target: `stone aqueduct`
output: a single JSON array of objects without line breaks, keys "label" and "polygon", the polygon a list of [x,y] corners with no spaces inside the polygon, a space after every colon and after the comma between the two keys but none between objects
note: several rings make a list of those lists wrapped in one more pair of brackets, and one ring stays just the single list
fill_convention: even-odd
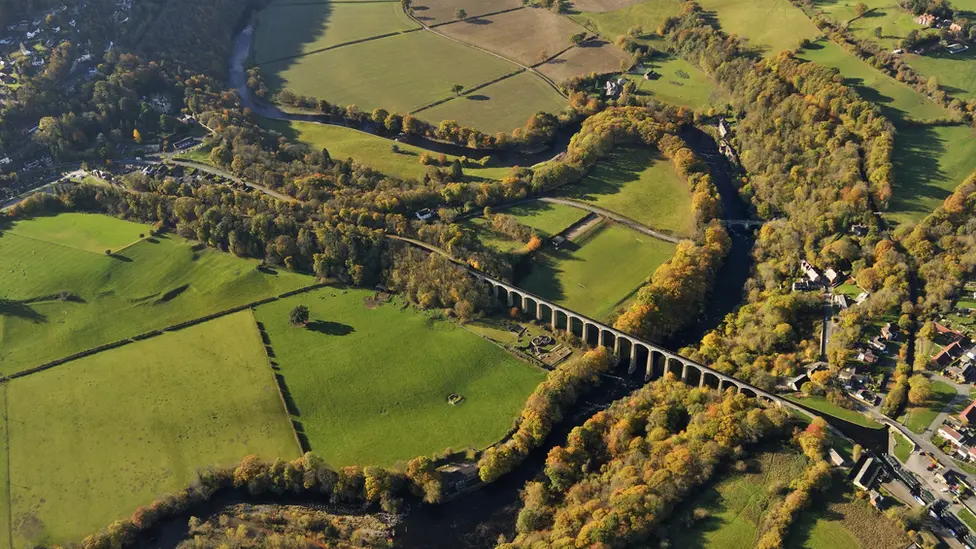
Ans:
[{"label": "stone aqueduct", "polygon": [[492,295],[497,299],[504,299],[509,307],[518,307],[526,314],[534,315],[536,320],[549,322],[553,329],[563,329],[578,336],[589,345],[605,346],[628,363],[628,372],[633,373],[640,367],[644,368],[646,382],[671,373],[684,382],[702,387],[707,386],[723,391],[730,387],[749,396],[779,405],[797,409],[809,416],[809,412],[771,393],[669,351],[651,343],[646,342],[511,285],[469,268],[470,273],[489,287]]}]

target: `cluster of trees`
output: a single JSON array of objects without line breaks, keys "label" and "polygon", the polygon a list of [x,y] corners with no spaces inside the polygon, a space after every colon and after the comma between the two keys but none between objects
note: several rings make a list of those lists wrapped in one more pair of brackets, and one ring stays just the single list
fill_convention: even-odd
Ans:
[{"label": "cluster of trees", "polygon": [[598,383],[600,376],[609,370],[614,359],[605,347],[600,347],[564,363],[549,373],[546,380],[537,387],[524,406],[514,433],[508,440],[485,450],[478,464],[480,479],[485,482],[493,482],[519,465],[531,451],[541,446],[554,425],[562,421],[564,413],[592,386]]},{"label": "cluster of trees", "polygon": [[688,240],[679,243],[673,256],[656,270],[648,283],[641,288],[630,308],[618,317],[614,324],[615,328],[655,341],[659,341],[673,335],[693,321],[701,314],[705,300],[731,246],[731,239],[720,223],[715,222],[705,230],[704,241],[700,246]]},{"label": "cluster of trees", "polygon": [[391,547],[389,528],[379,520],[371,516],[336,515],[317,510],[298,508],[285,511],[272,507],[258,508],[246,505],[238,505],[204,522],[195,517],[190,517],[188,533],[189,538],[178,545],[178,549],[219,549],[229,547],[244,549],[317,549],[323,547],[339,549],[353,549],[357,548],[384,549]]},{"label": "cluster of trees", "polygon": [[517,519],[517,536],[512,542],[499,545],[499,549],[538,547],[628,547],[650,543],[658,527],[681,501],[709,480],[724,460],[746,456],[746,446],[783,433],[789,425],[789,414],[778,408],[762,409],[755,400],[732,392],[721,394],[711,390],[690,387],[669,376],[646,386],[595,415],[571,432],[566,445],[552,449],[547,457],[544,481],[528,483],[523,494],[523,507]]},{"label": "cluster of trees", "polygon": [[460,266],[440,255],[417,250],[404,245],[398,249],[394,249],[385,276],[389,287],[425,309],[436,308],[447,309],[450,314],[457,317],[461,322],[467,322],[474,319],[479,312],[491,312],[494,303],[486,289]]},{"label": "cluster of trees", "polygon": [[310,493],[334,503],[357,503],[365,506],[377,504],[386,512],[396,512],[402,504],[402,496],[411,493],[424,496],[426,502],[435,502],[440,500],[440,477],[429,458],[416,458],[409,463],[405,473],[374,467],[349,466],[334,471],[318,455],[307,453],[291,462],[279,459],[269,463],[253,455],[245,457],[236,467],[225,469],[208,469],[200,471],[198,480],[175,494],[168,494],[137,510],[129,517],[115,521],[101,532],[87,536],[81,543],[82,549],[113,549],[130,546],[135,542],[139,533],[148,530],[165,518],[178,515],[197,505],[207,502],[218,492],[233,489],[245,490],[252,495],[272,494],[277,496]]}]

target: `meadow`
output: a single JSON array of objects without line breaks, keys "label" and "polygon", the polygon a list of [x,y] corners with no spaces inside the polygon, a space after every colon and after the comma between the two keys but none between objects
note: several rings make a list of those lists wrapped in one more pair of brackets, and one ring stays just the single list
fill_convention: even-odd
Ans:
[{"label": "meadow", "polygon": [[9,385],[5,384],[0,387],[0,410],[3,410],[4,416],[0,424],[0,549],[13,549],[11,543],[10,518],[10,487],[7,464],[9,459],[7,448],[7,426],[8,422],[7,407],[7,392]]},{"label": "meadow", "polygon": [[895,179],[887,217],[898,223],[921,219],[930,213],[938,206],[976,169],[976,130],[965,125],[945,126],[905,124],[897,128],[893,158]]},{"label": "meadow", "polygon": [[[621,72],[621,62],[625,60],[629,66],[630,62],[629,55],[611,43],[604,40],[596,40],[592,39],[581,45],[573,48],[537,67],[539,72],[558,83],[565,81],[575,76],[586,75],[593,73],[602,74]],[[582,33],[583,29],[578,27],[578,31]]]},{"label": "meadow", "polygon": [[550,249],[539,255],[530,273],[518,283],[521,288],[597,320],[606,320],[629,299],[660,265],[672,257],[675,246],[615,224],[604,224],[558,250]]},{"label": "meadow", "polygon": [[[318,98],[343,106],[354,104],[367,111],[380,107],[405,114],[452,95],[451,89],[455,84],[470,88],[518,70],[516,65],[428,32],[414,32],[356,44],[312,54],[289,60],[262,64],[270,89],[288,88],[299,94]],[[522,118],[526,118],[535,110],[527,110]]]},{"label": "meadow", "polygon": [[194,480],[198,469],[212,465],[231,466],[250,453],[269,459],[298,457],[299,450],[276,388],[252,314],[246,311],[88,357],[10,382],[7,389],[10,495],[15,546],[73,543],[165,493],[173,492]]},{"label": "meadow", "polygon": [[933,52],[923,55],[906,54],[910,66],[926,77],[935,77],[940,87],[953,97],[966,101],[976,99],[976,48],[971,47],[968,51],[958,54],[953,54],[942,51]]},{"label": "meadow", "polygon": [[[551,204],[540,201],[532,201],[526,203],[496,211],[495,213],[510,215],[516,218],[518,222],[534,229],[543,237],[550,237],[558,234],[587,215],[586,211],[560,204]],[[482,244],[494,247],[502,251],[512,251],[523,247],[524,243],[513,240],[507,236],[493,231],[487,219],[481,216],[464,220],[461,226],[477,232]]]},{"label": "meadow", "polygon": [[[449,322],[437,320],[403,305],[399,299],[384,304],[368,303],[374,291],[331,287],[260,306],[255,315],[266,328],[293,411],[312,449],[334,467],[355,464],[388,466],[448,449],[482,448],[505,436],[529,394],[545,377],[544,371],[515,359],[501,348]],[[289,320],[289,311],[299,304],[309,307],[311,320],[307,327],[294,327]],[[454,392],[465,398],[459,405],[450,405],[446,399]]]},{"label": "meadow", "polygon": [[655,32],[659,26],[669,17],[680,15],[682,2],[676,0],[649,0],[610,11],[588,11],[584,9],[577,13],[570,15],[574,20],[583,25],[594,30],[607,39],[614,40],[619,36],[627,34],[630,29],[635,26],[641,26],[645,35]]},{"label": "meadow", "polygon": [[445,120],[454,120],[462,124],[488,133],[501,132],[509,133],[524,126],[531,115],[540,112],[557,113],[567,106],[566,100],[542,79],[530,72],[522,72],[428,109],[418,112],[416,116],[435,124]]},{"label": "meadow", "polygon": [[415,0],[411,5],[417,19],[428,25],[437,25],[451,22],[456,20],[456,8],[464,9],[470,18],[506,10],[521,8],[524,4],[519,0]]},{"label": "meadow", "polygon": [[[0,257],[5,258],[0,279],[0,292],[7,300],[0,311],[0,374],[8,375],[81,351],[290,291],[312,283],[312,278],[293,273],[258,270],[258,261],[242,259],[171,235],[143,239],[110,256],[103,251],[150,229],[146,226],[104,216],[82,214],[63,216],[19,221],[0,235]],[[72,246],[82,246],[102,251],[97,253]]]},{"label": "meadow", "polygon": [[344,2],[288,3],[276,2],[258,14],[254,42],[255,62],[260,64],[315,52],[349,42],[412,29],[419,29],[419,25],[406,15],[398,2],[371,2],[349,3]]},{"label": "meadow", "polygon": [[[704,508],[710,515],[690,528],[670,527],[669,534],[674,547],[700,547],[720,549],[749,549],[755,547],[759,527],[764,515],[776,498],[774,490],[777,485],[788,486],[790,480],[801,475],[806,465],[806,458],[794,449],[785,448],[779,451],[762,452],[747,461],[753,464],[748,473],[732,473],[702,490],[682,507],[687,514],[696,508]],[[676,517],[672,522],[677,522],[682,519]]]},{"label": "meadow", "polygon": [[875,429],[882,429],[884,426],[856,410],[844,408],[828,401],[824,396],[816,396],[800,397],[787,395],[784,398],[797,403],[827,415],[833,416],[864,427]]},{"label": "meadow", "polygon": [[570,20],[543,8],[526,8],[499,14],[482,17],[473,17],[438,27],[437,31],[467,43],[473,44],[528,66],[535,65],[541,61],[541,52],[547,52],[547,57],[570,47],[569,37],[583,30]]},{"label": "meadow", "polygon": [[[726,96],[709,76],[696,66],[683,58],[668,56],[657,56],[653,61],[644,63],[637,72],[628,73],[626,77],[634,81],[637,87],[636,94],[649,96],[659,101],[681,106],[687,106],[694,109],[706,110],[710,107],[721,104],[725,101]],[[642,78],[646,70],[652,70],[660,76],[649,80]]]},{"label": "meadow", "polygon": [[[912,14],[899,6],[897,0],[863,0],[863,4],[870,10],[858,19],[854,6],[860,1],[850,0],[817,0],[816,7],[827,15],[842,23],[849,22],[848,29],[859,38],[877,42],[886,49],[891,50],[898,47],[898,42],[913,29],[923,29],[914,20]],[[880,39],[875,33],[875,28],[882,28]]]},{"label": "meadow", "polygon": [[856,498],[851,489],[841,489],[835,487],[823,497],[817,499],[808,510],[799,514],[790,530],[785,546],[806,549],[860,549],[901,549],[911,544],[906,534],[897,524],[874,509],[868,501]]},{"label": "meadow", "polygon": [[931,384],[933,393],[932,397],[927,406],[909,406],[906,411],[906,415],[901,422],[910,430],[917,434],[922,434],[927,429],[946,406],[956,397],[957,393],[953,386],[941,381],[933,380]]},{"label": "meadow", "polygon": [[700,0],[700,5],[707,11],[715,12],[722,29],[727,33],[737,35],[748,40],[749,45],[761,49],[766,56],[771,57],[782,51],[795,49],[803,39],[812,40],[821,35],[820,31],[801,9],[795,6],[788,0]]},{"label": "meadow", "polygon": [[[307,143],[315,150],[327,149],[334,159],[352,159],[388,176],[403,179],[422,179],[428,167],[420,163],[420,156],[426,153],[436,158],[438,153],[419,147],[402,143],[395,143],[400,152],[392,152],[394,143],[390,140],[351,128],[308,122],[262,119],[261,124],[266,128],[277,132],[290,140]],[[506,166],[490,166],[486,167],[474,166],[465,167],[464,172],[469,181],[490,180],[499,180],[508,175],[511,169]],[[458,158],[452,155],[446,155],[450,162]]]},{"label": "meadow", "polygon": [[691,196],[687,185],[676,173],[670,161],[655,150],[644,148],[622,148],[614,151],[594,168],[589,175],[577,184],[563,189],[561,194],[614,212],[650,227],[682,236],[691,236],[694,230],[691,209]]}]

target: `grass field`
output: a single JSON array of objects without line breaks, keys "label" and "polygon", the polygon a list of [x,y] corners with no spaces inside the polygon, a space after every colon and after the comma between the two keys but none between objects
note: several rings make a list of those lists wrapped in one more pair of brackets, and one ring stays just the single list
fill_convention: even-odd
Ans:
[{"label": "grass field", "polygon": [[[368,166],[386,175],[402,179],[422,179],[428,167],[420,163],[420,156],[425,152],[437,158],[438,153],[414,146],[401,143],[396,144],[401,152],[392,152],[393,141],[350,128],[307,122],[263,119],[261,122],[264,127],[276,131],[289,139],[307,143],[315,150],[326,148],[334,159],[352,158],[357,162]],[[463,172],[473,181],[485,179],[502,179],[512,170],[507,167],[466,167]],[[448,159],[452,161],[458,157],[447,155]]]},{"label": "grass field", "polygon": [[882,429],[882,425],[857,411],[841,407],[828,401],[822,396],[811,396],[802,398],[790,395],[784,397],[798,403],[825,414],[837,417],[861,426],[876,429]]},{"label": "grass field", "polygon": [[887,117],[896,123],[908,116],[923,120],[946,117],[948,113],[943,108],[905,84],[899,82],[857,58],[832,41],[820,40],[801,52],[800,57],[827,67],[837,69],[844,78],[844,83],[855,88],[863,97],[881,107]]},{"label": "grass field", "polygon": [[[0,236],[0,257],[4,258],[0,279],[0,294],[10,301],[0,311],[0,373],[9,374],[106,343],[112,342],[292,290],[312,283],[312,278],[288,272],[269,274],[258,270],[256,261],[246,260],[172,236],[143,240],[111,256],[64,245],[64,243],[100,247],[107,242],[122,243],[148,227],[103,216],[87,215],[64,218],[77,231],[66,235],[59,222],[62,216],[21,221]],[[33,239],[19,235],[20,231],[35,235]],[[59,299],[59,292],[66,292],[67,299]]]},{"label": "grass field", "polygon": [[931,424],[942,410],[953,400],[957,393],[954,387],[942,381],[934,380],[932,382],[933,396],[928,406],[909,407],[905,418],[903,422],[905,426],[913,432],[919,434],[923,433]]},{"label": "grass field", "polygon": [[784,50],[791,50],[797,47],[802,39],[814,39],[822,34],[802,11],[787,0],[700,0],[700,4],[706,11],[714,11],[723,30],[747,39],[750,46],[761,48],[766,56],[772,56]]},{"label": "grass field", "polygon": [[[534,201],[495,212],[513,216],[522,224],[533,228],[545,237],[550,237],[561,232],[587,215],[585,211],[572,207],[559,204],[550,204],[539,201]],[[485,217],[475,217],[463,221],[462,226],[478,232],[478,236],[483,244],[494,247],[502,251],[511,251],[521,248],[525,245],[493,230]]]},{"label": "grass field", "polygon": [[[653,62],[645,63],[639,74],[629,72],[626,76],[637,84],[637,95],[646,95],[665,103],[705,110],[724,101],[726,96],[707,75],[696,66],[682,58],[657,56]],[[653,70],[661,76],[652,80],[644,80],[643,73],[648,69]]]},{"label": "grass field", "polygon": [[910,541],[903,530],[895,523],[873,508],[868,501],[857,499],[851,490],[843,491],[836,486],[842,483],[835,483],[835,487],[827,495],[826,501],[819,499],[794,520],[785,547],[809,549],[855,549],[859,548],[872,549],[901,549],[910,545]]},{"label": "grass field", "polygon": [[[603,74],[621,72],[621,61],[627,60],[630,65],[629,55],[606,40],[590,40],[583,45],[573,48],[537,68],[540,72],[558,83],[580,75],[587,75],[591,73]],[[584,30],[576,27],[578,31]]]},{"label": "grass field", "polygon": [[920,219],[930,213],[948,197],[976,168],[976,130],[964,125],[948,126],[906,125],[899,126],[897,131],[893,161],[895,180],[888,216],[892,221],[901,222]]},{"label": "grass field", "polygon": [[488,133],[503,132],[511,132],[516,128],[523,128],[530,116],[538,112],[557,113],[567,106],[566,100],[538,76],[528,72],[523,72],[434,107],[417,113],[416,116],[435,124],[445,120],[454,120],[462,124]]},{"label": "grass field", "polygon": [[[503,349],[450,323],[433,320],[395,301],[370,308],[365,303],[375,292],[352,289],[329,288],[260,306],[255,313],[267,330],[288,391],[298,413],[296,420],[300,422],[313,450],[334,466],[361,464],[392,465],[420,455],[468,447],[480,448],[495,442],[507,432],[529,394],[544,377],[543,371],[511,357]],[[292,326],[288,319],[289,310],[300,304],[310,307],[312,321],[306,329]],[[447,397],[458,392],[465,400],[457,406],[448,405]]]},{"label": "grass field", "polygon": [[894,456],[902,463],[906,463],[914,449],[914,443],[909,440],[905,437],[899,434],[893,434],[894,440]]},{"label": "grass field", "polygon": [[[469,88],[518,70],[518,66],[428,32],[414,32],[324,51],[291,60],[262,64],[271,89],[289,88],[300,94],[319,98],[342,106],[354,104],[366,111],[379,107],[405,114],[452,95],[451,88],[455,83]],[[522,119],[535,111],[529,110]]]},{"label": "grass field", "polygon": [[656,151],[645,148],[634,149],[622,147],[600,162],[590,174],[578,184],[566,189],[563,194],[622,215],[647,226],[683,236],[690,236],[694,230],[691,210],[691,196],[687,185],[676,173],[670,161]]},{"label": "grass field", "polygon": [[39,217],[27,222],[17,223],[9,229],[8,233],[34,240],[53,243],[83,251],[102,254],[108,249],[115,251],[137,242],[142,234],[148,234],[150,227],[146,225],[128,222],[107,216],[73,213],[65,213],[57,216]]},{"label": "grass field", "polygon": [[777,483],[787,486],[790,479],[798,477],[806,467],[806,460],[802,454],[791,449],[777,452],[762,452],[752,460],[759,466],[744,474],[728,473],[719,481],[701,490],[684,507],[688,513],[694,508],[706,509],[710,515],[690,528],[674,526],[668,529],[673,547],[698,547],[720,549],[747,549],[755,547],[758,530],[765,513],[774,500],[771,491]]},{"label": "grass field", "polygon": [[428,25],[440,24],[456,20],[456,9],[460,8],[465,10],[469,18],[520,7],[524,4],[519,0],[415,0],[411,5],[416,18]]},{"label": "grass field", "polygon": [[954,97],[966,101],[976,99],[976,48],[971,47],[968,51],[958,54],[952,54],[943,51],[933,52],[922,56],[909,54],[905,56],[911,67],[926,77],[935,77],[941,88]]},{"label": "grass field", "polygon": [[147,504],[159,495],[177,490],[193,480],[198,469],[209,465],[232,465],[248,454],[291,459],[299,454],[251,313],[247,311],[113,350],[13,381],[8,388],[11,499],[16,547],[31,543],[72,543]]},{"label": "grass field", "polygon": [[[922,30],[921,25],[916,24],[912,15],[909,11],[901,8],[896,0],[863,0],[863,4],[867,6],[869,10],[863,17],[857,18],[854,6],[860,2],[852,0],[817,0],[816,7],[831,17],[842,23],[850,21],[848,28],[858,38],[869,40],[879,43],[884,48],[890,50],[898,47],[898,42],[912,30],[917,29]],[[879,39],[875,34],[874,28],[882,28],[882,35]]]},{"label": "grass field", "polygon": [[582,10],[578,13],[571,15],[574,20],[594,30],[609,40],[615,40],[618,36],[626,34],[634,26],[641,26],[645,34],[656,32],[657,28],[669,17],[681,15],[681,2],[677,0],[648,0],[633,5],[610,11],[590,11]]},{"label": "grass field", "polygon": [[10,542],[11,538],[10,523],[10,487],[8,473],[8,461],[9,457],[7,451],[7,423],[6,398],[9,385],[5,384],[0,387],[0,409],[4,416],[0,424],[0,549],[13,549]]},{"label": "grass field", "polygon": [[972,530],[976,530],[976,516],[966,508],[962,508],[957,516]]},{"label": "grass field", "polygon": [[559,250],[549,249],[539,257],[531,273],[518,285],[526,290],[597,320],[607,319],[651,276],[658,266],[670,259],[675,245],[640,234],[622,226],[610,224],[593,230],[581,239]]},{"label": "grass field", "polygon": [[420,27],[404,13],[398,2],[387,2],[333,3],[329,2],[303,3],[292,3],[284,4],[279,2],[260,12],[257,21],[254,42],[255,62],[260,64],[306,54],[353,41]]}]

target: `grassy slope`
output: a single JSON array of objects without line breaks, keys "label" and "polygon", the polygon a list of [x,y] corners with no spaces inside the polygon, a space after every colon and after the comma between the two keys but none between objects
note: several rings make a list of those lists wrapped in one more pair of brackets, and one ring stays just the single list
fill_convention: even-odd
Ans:
[{"label": "grassy slope", "polygon": [[375,3],[322,3],[275,5],[260,12],[255,33],[254,49],[256,63],[264,63],[316,51],[339,44],[419,27],[408,18],[399,4],[395,2]]},{"label": "grassy slope", "polygon": [[198,468],[209,465],[232,465],[251,452],[267,458],[297,458],[298,451],[276,389],[252,315],[247,311],[90,357],[13,381],[9,389],[11,464],[15,534],[18,541],[71,543],[148,503],[158,496],[178,489],[193,480]]},{"label": "grassy slope", "polygon": [[565,191],[568,196],[618,213],[650,227],[685,236],[693,234],[693,221],[690,214],[691,198],[687,183],[680,179],[670,162],[656,151],[644,148],[636,149],[627,148],[617,150],[601,162],[584,180]]},{"label": "grassy slope", "polygon": [[935,77],[941,88],[954,97],[966,101],[976,99],[976,49],[971,48],[967,51],[957,55],[942,51],[930,53],[922,56],[908,54],[906,58],[911,66],[926,77]]},{"label": "grassy slope", "polygon": [[954,387],[942,381],[932,381],[933,396],[928,406],[910,407],[907,411],[907,415],[904,421],[905,426],[913,432],[920,434],[924,432],[931,424],[946,405],[955,397],[957,393]]},{"label": "grassy slope", "polygon": [[[545,373],[508,355],[504,350],[448,322],[435,321],[393,302],[368,310],[363,301],[374,293],[363,290],[328,288],[259,307],[256,314],[267,330],[290,395],[296,405],[302,426],[313,449],[335,467],[354,463],[388,465],[449,448],[483,447],[503,437],[529,395]],[[300,304],[310,307],[312,323],[309,328],[297,328],[288,323],[288,311]],[[456,391],[466,398],[458,407],[447,404],[447,397]]]},{"label": "grassy slope", "polygon": [[0,409],[5,417],[0,418],[0,549],[13,549],[11,545],[10,524],[9,520],[10,516],[9,510],[10,500],[10,487],[8,475],[8,462],[9,456],[7,450],[8,441],[6,404],[8,385],[4,384],[0,389]]},{"label": "grassy slope", "polygon": [[893,522],[877,511],[865,500],[858,500],[850,489],[845,492],[840,491],[847,485],[835,481],[833,489],[829,492],[825,501],[815,502],[812,507],[797,517],[792,526],[785,546],[808,549],[853,549],[861,547],[868,549],[902,549],[910,544],[905,532]]},{"label": "grassy slope", "polygon": [[[0,257],[5,258],[0,281],[0,295],[16,300],[28,300],[67,291],[80,299],[72,301],[47,300],[4,311],[0,318],[0,373],[9,374],[93,347],[279,294],[312,283],[312,278],[283,271],[273,276],[256,270],[257,263],[211,249],[193,250],[193,243],[175,236],[143,241],[127,248],[117,258],[71,248],[56,243],[30,239],[8,232],[0,238]],[[42,220],[20,222],[15,228],[42,233],[28,226]],[[92,217],[93,223],[100,224],[103,220]]]},{"label": "grassy slope", "polygon": [[637,94],[648,95],[659,101],[677,105],[687,106],[696,109],[706,109],[711,106],[722,102],[725,97],[715,84],[700,68],[681,58],[657,56],[654,62],[644,63],[662,76],[655,80],[643,80],[643,74],[630,74],[626,76],[637,84]]},{"label": "grassy slope", "polygon": [[758,470],[749,473],[728,475],[718,482],[704,489],[686,505],[686,509],[703,508],[709,511],[709,517],[690,528],[677,527],[669,530],[674,547],[699,547],[721,549],[748,549],[755,546],[759,525],[771,502],[768,489],[775,483],[788,484],[789,480],[800,475],[806,464],[805,458],[798,452],[785,450],[777,452],[763,452],[754,459],[759,465]]},{"label": "grassy slope", "polygon": [[606,319],[638,288],[652,275],[656,268],[670,258],[674,249],[674,245],[635,232],[622,226],[610,225],[599,229],[588,235],[579,248],[565,247],[561,250],[550,250],[540,256],[538,263],[524,280],[520,281],[519,286],[530,292],[549,299],[568,308],[598,320]]},{"label": "grassy slope", "polygon": [[845,80],[845,84],[855,87],[864,98],[880,106],[888,118],[897,123],[907,115],[919,119],[946,118],[947,112],[931,100],[862,61],[831,41],[821,40],[802,52],[800,57],[840,71]]},{"label": "grassy slope", "polygon": [[677,16],[681,13],[681,3],[676,0],[649,0],[644,2],[616,10],[604,12],[583,12],[570,16],[576,21],[587,26],[593,26],[601,35],[610,40],[614,40],[619,36],[627,33],[632,26],[641,26],[645,34],[655,32],[660,24],[664,22],[668,17]]},{"label": "grassy slope", "polygon": [[380,107],[406,114],[435,101],[451,96],[451,88],[455,83],[469,88],[517,70],[518,66],[427,32],[415,32],[348,46],[291,60],[261,65],[267,77],[269,87],[275,89],[287,87],[300,94],[316,97],[340,105],[356,104],[365,111]]},{"label": "grassy slope", "polygon": [[[536,229],[542,236],[549,237],[561,232],[587,215],[585,211],[572,207],[559,204],[549,204],[538,200],[504,209],[496,212],[514,216],[520,223]],[[493,231],[484,217],[476,217],[462,221],[462,226],[479,233],[479,237],[484,244],[495,247],[502,251],[510,251],[523,247],[523,243],[515,241],[504,235]]]},{"label": "grassy slope", "polygon": [[894,434],[895,445],[894,449],[894,453],[896,457],[900,462],[905,463],[909,458],[914,448],[914,443],[913,443],[903,436],[899,434]]},{"label": "grassy slope", "polygon": [[879,429],[883,427],[881,424],[854,410],[843,408],[827,401],[825,397],[819,396],[813,396],[804,398],[800,398],[792,396],[786,396],[785,398],[826,414],[840,418],[865,427]]},{"label": "grassy slope", "polygon": [[[921,26],[915,23],[910,12],[899,7],[897,0],[863,0],[863,3],[871,10],[863,17],[857,18],[854,6],[858,4],[861,0],[820,0],[815,5],[825,13],[840,22],[850,21],[849,30],[859,38],[875,41],[890,50],[898,47],[898,42],[913,29],[921,29]],[[875,35],[874,29],[878,27],[882,27],[882,35],[880,39]]]},{"label": "grassy slope", "polygon": [[465,96],[459,97],[430,109],[419,112],[417,116],[432,123],[438,123],[444,120],[454,120],[465,126],[474,127],[487,133],[504,132],[509,133],[516,128],[523,128],[530,116],[538,112],[557,113],[566,107],[566,100],[541,79],[532,73],[524,72],[515,76],[499,81]]},{"label": "grassy slope", "polygon": [[720,25],[724,31],[747,39],[750,45],[761,48],[766,55],[774,55],[780,51],[793,49],[797,47],[801,39],[813,39],[821,34],[814,24],[802,11],[787,0],[700,0],[700,4],[704,9],[716,12]]},{"label": "grassy slope", "polygon": [[118,250],[139,240],[139,234],[148,233],[151,228],[147,225],[130,222],[107,216],[78,213],[65,213],[57,216],[39,217],[27,222],[20,222],[13,225],[9,232],[16,235],[48,242],[52,242],[80,250],[101,254],[107,249]]},{"label": "grassy slope", "polygon": [[[405,144],[396,144],[401,152],[395,154],[392,150],[393,141],[350,128],[305,122],[270,120],[266,119],[261,122],[265,127],[272,129],[293,140],[303,141],[315,149],[326,148],[332,157],[338,159],[351,158],[389,176],[404,179],[421,179],[428,168],[420,163],[420,155],[426,152],[437,158],[438,154],[419,147]],[[473,179],[500,179],[509,174],[511,168],[503,167],[469,167],[464,169],[465,174]],[[452,161],[457,157],[446,155]]]}]

